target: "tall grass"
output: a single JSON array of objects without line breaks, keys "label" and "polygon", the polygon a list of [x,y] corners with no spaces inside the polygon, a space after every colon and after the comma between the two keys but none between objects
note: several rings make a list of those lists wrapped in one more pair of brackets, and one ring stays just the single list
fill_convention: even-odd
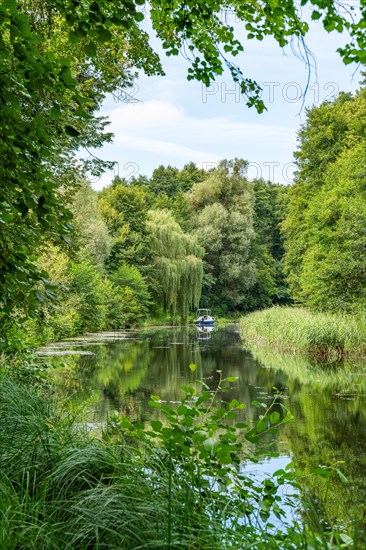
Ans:
[{"label": "tall grass", "polygon": [[[156,440],[142,437],[137,446],[132,445],[133,434],[141,433],[142,428],[122,431],[119,422],[112,424],[109,432],[93,438],[67,409],[63,411],[47,396],[39,390],[3,380],[0,388],[0,547],[9,550],[79,550],[103,549],[128,550],[163,549],[220,550],[226,548],[241,550],[252,548],[259,550],[332,549],[340,547],[333,543],[328,545],[326,537],[295,522],[289,526],[283,518],[282,502],[276,491],[276,480],[271,478],[256,482],[240,472],[237,450],[240,446],[233,427],[223,425],[225,414],[229,420],[237,403],[231,402],[226,409],[212,408],[212,394],[204,392],[194,405],[183,399],[179,415],[164,403],[156,403],[172,420],[165,428],[160,422],[150,423],[156,436],[161,436],[162,446],[156,445]],[[278,412],[272,412],[256,425],[247,426],[246,438],[250,441],[283,421]],[[193,417],[207,399],[211,404],[203,409],[205,415],[211,415],[206,425],[192,426]],[[288,483],[292,474],[280,469],[278,475],[282,483]],[[272,509],[279,522],[274,526],[269,515]],[[209,434],[218,434],[214,445],[211,438],[204,440]],[[235,489],[224,485],[236,478]],[[288,495],[285,499],[286,506],[293,501]],[[294,505],[302,506],[298,498]]]},{"label": "tall grass", "polygon": [[286,351],[307,353],[316,355],[341,356],[366,356],[366,317],[361,315],[355,315],[340,313],[314,313],[304,308],[274,307],[269,309],[252,313],[242,318],[240,322],[240,331],[243,341],[249,344],[263,344],[279,348]]},{"label": "tall grass", "polygon": [[92,548],[135,549],[177,547],[218,548],[218,535],[210,525],[207,515],[189,506],[189,502],[174,477],[169,476],[168,465],[156,455],[144,454],[141,450],[91,437],[69,412],[60,413],[51,401],[34,390],[21,387],[4,380],[0,386],[0,549],[87,549]]}]

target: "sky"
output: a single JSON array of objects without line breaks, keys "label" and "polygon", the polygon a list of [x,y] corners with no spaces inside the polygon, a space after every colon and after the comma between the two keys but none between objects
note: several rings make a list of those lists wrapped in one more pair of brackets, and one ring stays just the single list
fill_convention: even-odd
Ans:
[{"label": "sky", "polygon": [[114,170],[107,172],[99,179],[91,179],[94,188],[99,189],[111,183],[114,176],[118,175],[127,179],[141,174],[149,176],[155,168],[162,164],[180,167],[193,160],[198,167],[208,169],[216,165],[221,159],[238,157],[246,159],[249,163],[248,175],[250,179],[258,177],[284,184],[292,184],[294,168],[293,154],[297,146],[297,132],[305,120],[305,107],[319,104],[334,97],[341,91],[355,91],[361,78],[359,70],[353,65],[344,66],[336,49],[345,42],[345,37],[336,33],[327,34],[320,22],[312,22],[312,27],[306,41],[314,56],[316,66],[312,70],[309,88],[304,101],[303,95],[308,77],[308,70],[305,64],[293,54],[290,47],[282,49],[269,37],[262,42],[248,41],[244,44],[245,52],[234,59],[245,75],[257,80],[263,89],[262,97],[268,109],[262,115],[247,107],[227,72],[208,88],[197,82],[187,81],[186,77],[189,64],[183,57],[166,57],[162,51],[157,40],[152,36],[152,45],[160,54],[166,76],[148,77],[140,75],[129,92],[137,102],[116,101],[112,96],[107,97],[100,114],[108,117],[111,123],[109,129],[115,136],[112,144],[107,144],[93,153],[104,160],[117,162]]}]

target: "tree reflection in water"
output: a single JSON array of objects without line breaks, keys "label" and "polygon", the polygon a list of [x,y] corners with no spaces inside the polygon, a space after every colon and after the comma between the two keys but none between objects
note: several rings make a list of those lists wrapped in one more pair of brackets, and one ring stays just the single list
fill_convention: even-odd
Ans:
[{"label": "tree reflection in water", "polygon": [[[256,349],[251,352],[244,349],[235,325],[215,328],[208,339],[197,338],[196,327],[157,328],[138,331],[128,340],[120,340],[89,348],[96,354],[67,361],[68,369],[58,369],[55,379],[59,393],[72,397],[72,401],[87,403],[90,421],[104,421],[116,412],[128,416],[133,420],[144,421],[158,413],[147,406],[151,395],[159,395],[163,401],[177,402],[182,394],[179,386],[192,382],[195,378],[204,381],[212,391],[218,383],[220,369],[225,377],[237,376],[239,381],[222,397],[227,400],[235,398],[248,405],[254,400],[270,404],[279,390],[280,396],[275,399],[282,400],[295,416],[296,422],[284,428],[274,441],[263,440],[264,449],[271,443],[282,455],[291,457],[297,467],[306,472],[320,464],[328,465],[344,460],[340,468],[349,479],[348,485],[336,480],[324,503],[325,480],[313,476],[303,479],[310,495],[316,495],[316,503],[323,517],[344,522],[365,514],[366,428],[366,363],[323,363],[301,356],[279,354],[271,350]],[[243,414],[257,420],[260,410],[250,405]],[[197,371],[193,375],[188,367],[191,362],[198,365]]]}]

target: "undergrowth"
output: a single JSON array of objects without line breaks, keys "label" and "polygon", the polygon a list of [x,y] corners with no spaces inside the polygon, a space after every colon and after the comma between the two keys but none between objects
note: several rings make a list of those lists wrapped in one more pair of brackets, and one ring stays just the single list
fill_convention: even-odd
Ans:
[{"label": "undergrowth", "polygon": [[[234,379],[221,380],[219,388],[213,394],[203,387],[198,392],[195,385],[183,387],[183,398],[175,409],[154,395],[150,404],[159,411],[161,420],[154,419],[146,426],[132,423],[126,418],[117,416],[110,420],[108,427],[97,435],[91,434],[67,404],[55,404],[50,391],[2,378],[0,385],[0,547],[8,550],[29,549],[166,549],[180,548],[204,550],[230,548],[239,550],[248,548],[263,549],[347,548],[347,533],[322,533],[309,527],[295,515],[301,508],[303,516],[306,512],[300,501],[301,488],[291,467],[262,480],[253,479],[242,468],[243,461],[259,461],[262,456],[254,444],[265,434],[277,431],[281,425],[292,420],[291,414],[276,400],[267,410],[257,403],[260,413],[257,422],[246,420],[243,413],[245,406],[237,401],[222,402],[218,392],[233,384]],[[288,510],[295,513],[289,521]],[[281,487],[287,487],[287,493],[281,493]]]}]

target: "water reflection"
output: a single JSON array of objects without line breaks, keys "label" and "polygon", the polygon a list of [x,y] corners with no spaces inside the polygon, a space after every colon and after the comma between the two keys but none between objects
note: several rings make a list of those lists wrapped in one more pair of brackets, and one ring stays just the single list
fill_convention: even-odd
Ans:
[{"label": "water reflection", "polygon": [[[221,370],[224,376],[238,376],[238,382],[225,394],[225,399],[236,398],[247,405],[254,400],[269,404],[275,399],[287,405],[297,421],[285,427],[274,441],[264,440],[265,447],[271,443],[284,456],[290,457],[301,470],[308,470],[320,464],[333,464],[339,461],[346,461],[340,467],[351,481],[346,485],[335,481],[335,492],[329,492],[325,503],[326,486],[323,479],[310,477],[304,481],[310,493],[316,495],[319,508],[332,519],[338,518],[342,523],[365,514],[366,430],[366,364],[350,362],[341,364],[321,363],[305,357],[279,354],[270,350],[257,349],[250,352],[244,349],[236,328],[236,326],[218,327],[208,333],[198,333],[196,327],[142,330],[129,335],[127,340],[122,334],[114,339],[110,336],[106,345],[99,339],[99,346],[90,338],[83,341],[84,349],[94,352],[91,356],[67,357],[66,366],[57,370],[55,376],[59,392],[78,402],[87,403],[90,422],[103,421],[114,411],[145,422],[152,414],[147,402],[152,394],[159,395],[163,400],[177,402],[182,394],[179,386],[193,381],[195,376],[202,380],[213,390],[218,385]],[[256,420],[260,412],[256,407],[247,407],[246,416]],[[197,364],[197,371],[193,375],[187,366],[191,363]],[[71,349],[75,342],[68,342]]]},{"label": "water reflection", "polygon": [[303,481],[317,504],[318,511],[331,522],[337,521],[344,524],[357,518],[365,524],[366,512],[365,502],[366,492],[366,437],[366,361],[354,361],[328,362],[305,356],[280,353],[272,350],[259,348],[251,351],[257,362],[286,380],[289,397],[289,406],[296,419],[296,423],[286,427],[282,434],[283,446],[291,451],[295,465],[302,471],[308,471],[318,464],[337,467],[345,474],[349,481],[346,485],[335,474],[332,484],[332,490],[328,491],[326,480],[309,477]]},{"label": "water reflection", "polygon": [[216,327],[207,325],[207,326],[201,325],[203,326],[196,326],[197,334],[197,340],[207,340],[211,339],[212,333]]}]

